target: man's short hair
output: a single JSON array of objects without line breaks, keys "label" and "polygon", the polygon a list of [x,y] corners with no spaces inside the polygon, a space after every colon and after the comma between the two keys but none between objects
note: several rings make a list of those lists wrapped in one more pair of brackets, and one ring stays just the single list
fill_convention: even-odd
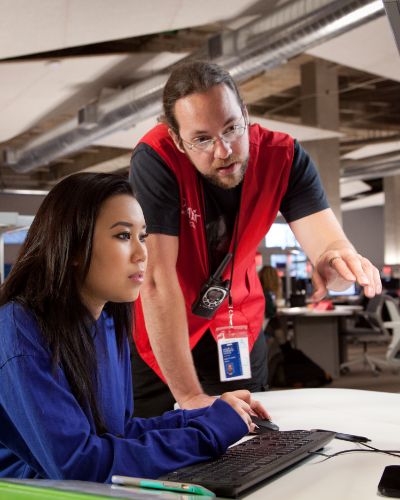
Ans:
[{"label": "man's short hair", "polygon": [[237,86],[229,72],[218,65],[205,60],[200,60],[192,59],[179,64],[173,67],[172,71],[163,91],[163,112],[158,121],[165,123],[179,138],[179,125],[175,116],[175,104],[177,100],[195,94],[205,93],[217,85],[225,84],[232,90],[243,113],[245,112],[245,104],[241,97]]}]

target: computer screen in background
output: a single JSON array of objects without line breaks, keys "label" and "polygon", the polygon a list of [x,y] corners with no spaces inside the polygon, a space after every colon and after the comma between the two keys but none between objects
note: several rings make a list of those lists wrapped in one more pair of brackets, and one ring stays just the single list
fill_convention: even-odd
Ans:
[{"label": "computer screen in background", "polygon": [[296,239],[288,224],[284,223],[274,223],[271,227],[265,238],[265,244],[267,248],[279,248],[283,249],[290,248],[300,248],[300,245]]}]

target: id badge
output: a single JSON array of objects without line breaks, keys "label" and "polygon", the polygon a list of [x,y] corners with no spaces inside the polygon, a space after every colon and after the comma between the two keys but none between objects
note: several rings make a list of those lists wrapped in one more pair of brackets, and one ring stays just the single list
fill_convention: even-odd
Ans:
[{"label": "id badge", "polygon": [[216,329],[218,346],[218,350],[220,379],[222,382],[227,381],[245,379],[251,378],[250,358],[248,340],[247,325],[241,326],[229,326]]}]

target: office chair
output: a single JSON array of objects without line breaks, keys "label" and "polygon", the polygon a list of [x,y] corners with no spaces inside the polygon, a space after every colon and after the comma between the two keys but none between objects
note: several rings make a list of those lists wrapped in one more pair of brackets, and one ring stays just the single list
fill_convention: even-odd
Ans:
[{"label": "office chair", "polygon": [[[340,370],[341,374],[347,373],[350,367],[362,363],[370,368],[373,376],[378,376],[382,366],[395,365],[398,359],[400,367],[400,316],[397,305],[393,298],[387,295],[383,294],[374,296],[369,302],[364,311],[355,311],[355,316],[364,319],[365,326],[358,327],[356,326],[348,328],[342,332],[348,341],[359,342],[363,344],[364,350],[363,355],[353,360],[345,362],[340,365]],[[369,355],[367,351],[368,344],[372,342],[384,342],[393,345],[390,355],[390,362],[387,354],[387,360],[375,358]],[[382,310],[384,303],[387,306],[392,322],[383,322],[382,315]],[[396,330],[396,340],[390,335],[389,328]],[[393,356],[396,361],[393,363]]]},{"label": "office chair", "polygon": [[388,364],[396,369],[400,368],[400,313],[396,303],[390,296],[390,300],[385,300],[385,304],[387,308],[390,317],[390,321],[386,321],[383,323],[384,327],[392,331],[392,338],[387,350],[386,357]]}]

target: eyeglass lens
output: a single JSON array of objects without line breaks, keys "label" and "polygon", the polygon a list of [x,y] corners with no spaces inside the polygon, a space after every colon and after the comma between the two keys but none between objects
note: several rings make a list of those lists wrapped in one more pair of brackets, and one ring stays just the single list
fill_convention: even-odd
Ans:
[{"label": "eyeglass lens", "polygon": [[[245,131],[247,127],[239,127],[222,135],[218,140],[222,139],[224,142],[231,143],[243,136]],[[210,140],[196,144],[193,144],[192,147],[193,150],[202,151],[206,151],[214,147],[216,141]]]}]

